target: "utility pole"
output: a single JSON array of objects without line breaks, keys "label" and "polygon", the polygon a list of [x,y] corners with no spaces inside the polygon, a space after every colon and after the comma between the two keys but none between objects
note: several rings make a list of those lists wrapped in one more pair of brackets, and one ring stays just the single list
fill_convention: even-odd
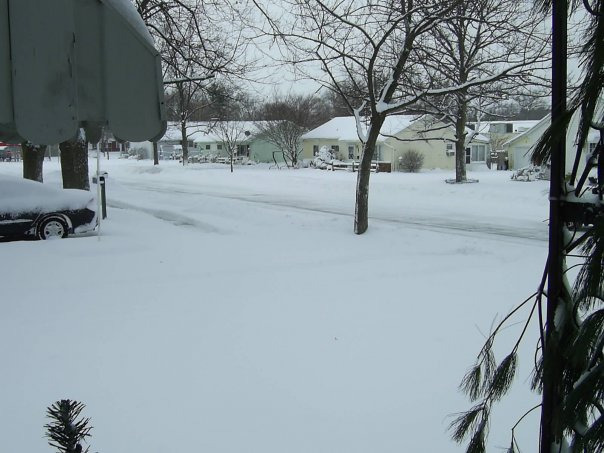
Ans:
[{"label": "utility pole", "polygon": [[[562,202],[565,171],[566,132],[559,134],[552,145],[551,157],[549,239],[547,302],[545,336],[543,348],[543,386],[541,418],[540,453],[554,453],[553,446],[562,442],[563,434],[560,417],[563,396],[561,387],[562,383],[563,358],[560,353],[561,331],[555,324],[557,308],[562,302],[564,254],[563,249],[563,229]],[[551,123],[559,128],[559,121],[566,112],[567,80],[567,0],[553,0],[552,9],[552,104]]]}]

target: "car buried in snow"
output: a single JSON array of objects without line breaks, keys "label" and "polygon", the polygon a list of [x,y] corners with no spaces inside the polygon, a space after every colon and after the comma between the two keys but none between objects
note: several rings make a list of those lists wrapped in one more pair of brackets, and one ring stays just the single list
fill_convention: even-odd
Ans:
[{"label": "car buried in snow", "polygon": [[6,175],[0,175],[0,237],[4,239],[11,239],[32,238],[43,239],[64,238],[71,234],[81,233],[93,230],[97,227],[96,201],[92,193],[84,190],[68,189],[62,189],[41,183]]}]

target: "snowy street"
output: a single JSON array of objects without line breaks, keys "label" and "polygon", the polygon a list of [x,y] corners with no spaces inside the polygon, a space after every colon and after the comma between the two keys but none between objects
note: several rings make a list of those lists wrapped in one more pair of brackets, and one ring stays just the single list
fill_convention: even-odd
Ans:
[{"label": "snowy street", "polygon": [[[54,241],[1,242],[3,294],[0,310],[0,352],[5,364],[0,378],[3,406],[0,416],[5,451],[49,452],[43,434],[46,406],[63,397],[85,402],[84,414],[92,419],[91,453],[170,453],[175,452],[248,453],[340,453],[461,452],[465,449],[450,440],[447,428],[453,414],[472,406],[456,388],[493,324],[537,288],[547,254],[547,182],[518,183],[510,180],[510,172],[482,172],[469,175],[480,179],[479,184],[445,185],[449,172],[371,174],[370,227],[364,236],[352,234],[356,173],[312,170],[277,170],[262,166],[237,167],[232,175],[227,166],[196,164],[185,167],[168,161],[155,168],[150,161],[102,160],[101,169],[107,171],[108,218],[102,223],[100,240],[93,234]],[[511,397],[494,410],[490,451],[509,446],[509,428],[539,399],[528,390],[536,333],[534,329],[521,348],[520,368]],[[535,451],[538,414],[532,414],[518,427],[517,438],[526,451]],[[520,315],[495,348],[502,358],[522,328]],[[59,162],[44,162],[45,184],[60,185]],[[22,167],[14,163],[0,163],[0,173],[19,175]]]},{"label": "snowy street", "polygon": [[[509,183],[509,173],[480,172],[476,175],[484,179],[489,186],[485,191],[485,181],[475,193],[471,186],[457,186],[440,184],[449,176],[445,171],[422,175],[406,174],[407,181],[403,181],[400,174],[380,174],[373,177],[374,189],[381,192],[379,198],[371,194],[370,207],[372,220],[455,233],[481,233],[545,241],[547,237],[547,204],[543,204],[537,186],[543,191],[547,190],[545,182],[537,182],[531,187],[534,197],[529,205],[517,205],[513,191],[523,196],[520,202],[528,201],[523,193],[526,183]],[[292,176],[292,172],[241,167],[231,178],[220,179],[225,169],[220,167],[207,169],[211,165],[197,166],[193,165],[188,168],[189,177],[183,181],[182,175],[141,179],[140,174],[135,175],[119,173],[122,186],[137,191],[154,192],[154,203],[158,196],[178,194],[179,198],[193,197],[197,200],[206,197],[229,200],[235,200],[271,206],[346,216],[352,224],[354,209],[354,198],[350,196],[356,181],[356,173],[301,170],[305,178]],[[478,201],[483,203],[480,217],[473,209]],[[292,178],[304,186],[302,192],[297,185],[292,187]],[[123,203],[112,200],[114,207],[124,207]],[[173,215],[180,216],[184,213],[174,209]],[[267,178],[251,182],[248,178]]]}]

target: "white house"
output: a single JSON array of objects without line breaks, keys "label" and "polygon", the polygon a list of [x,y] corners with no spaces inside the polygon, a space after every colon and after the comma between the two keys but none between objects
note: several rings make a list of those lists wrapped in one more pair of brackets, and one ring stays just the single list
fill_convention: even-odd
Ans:
[{"label": "white house", "polygon": [[[159,159],[178,159],[182,154],[182,135],[179,122],[168,122],[167,128],[165,134],[158,142],[158,149]],[[195,146],[196,140],[203,136],[209,124],[205,122],[187,122],[187,132],[189,155],[191,156],[197,153]],[[134,142],[130,144],[131,152],[137,153],[143,158],[152,158],[153,154],[153,146],[151,142],[146,141],[144,142]]]},{"label": "white house", "polygon": [[[209,122],[187,122],[187,133],[189,157],[204,156],[211,158],[229,157],[228,146],[235,146],[235,156],[248,158],[260,162],[271,162],[274,146],[266,142],[259,137],[259,122],[247,121],[213,121]],[[182,134],[179,122],[169,122],[165,135],[158,142],[159,159],[179,159],[182,155]],[[153,153],[153,148],[150,142],[131,143],[131,149],[143,154],[144,158],[150,158]]]}]

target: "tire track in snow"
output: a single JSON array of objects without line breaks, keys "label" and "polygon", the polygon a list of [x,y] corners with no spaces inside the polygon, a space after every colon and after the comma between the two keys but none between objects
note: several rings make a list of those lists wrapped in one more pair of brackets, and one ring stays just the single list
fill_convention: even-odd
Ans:
[{"label": "tire track in snow", "polygon": [[213,226],[176,212],[162,209],[147,208],[119,201],[112,200],[107,202],[107,205],[114,208],[132,210],[148,214],[158,219],[169,222],[177,226],[190,226],[208,233],[224,234],[226,232]]},{"label": "tire track in snow", "polygon": [[[465,222],[441,217],[424,217],[411,215],[403,218],[377,214],[369,216],[370,220],[404,225],[420,229],[425,229],[453,234],[473,235],[478,234],[485,234],[509,238],[543,242],[547,242],[547,223],[543,223],[543,228],[519,227],[482,223]],[[342,216],[353,218],[353,213],[345,210],[332,207],[315,206],[296,200],[278,199],[269,195],[259,194],[246,195],[236,194],[229,194],[197,190],[183,184],[183,188],[178,188],[171,184],[164,187],[157,185],[143,185],[132,182],[122,182],[127,186],[136,190],[151,191],[162,193],[175,193],[187,195],[203,196],[220,199],[226,199],[270,206]],[[173,221],[168,215],[169,211],[159,211],[167,214],[163,220]],[[185,218],[174,211],[174,216]],[[133,205],[132,209],[143,210]]]}]

